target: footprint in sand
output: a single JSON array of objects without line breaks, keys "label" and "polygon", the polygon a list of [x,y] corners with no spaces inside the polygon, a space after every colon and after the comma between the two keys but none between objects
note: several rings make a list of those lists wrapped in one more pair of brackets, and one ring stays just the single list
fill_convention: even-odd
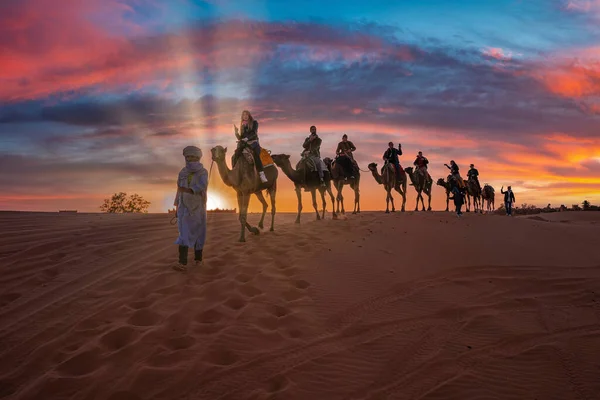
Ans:
[{"label": "footprint in sand", "polygon": [[310,285],[310,283],[304,280],[296,280],[294,284],[296,288],[301,289],[307,289]]},{"label": "footprint in sand", "polygon": [[293,277],[296,273],[296,269],[294,268],[290,268],[282,270],[282,272],[285,276],[289,277]]},{"label": "footprint in sand", "polygon": [[129,304],[130,307],[136,310],[143,309],[141,308],[146,308],[150,306],[154,303],[155,300],[145,299],[146,300],[141,300],[135,301]]},{"label": "footprint in sand", "polygon": [[75,377],[90,374],[102,366],[98,348],[94,348],[80,353],[70,358],[61,364],[57,366],[56,370],[63,376],[70,376]]},{"label": "footprint in sand", "polygon": [[246,306],[247,305],[247,301],[239,297],[233,297],[226,300],[224,304],[228,307],[234,310],[239,310]]},{"label": "footprint in sand", "polygon": [[136,340],[140,333],[131,326],[121,326],[106,333],[100,337],[100,343],[108,349],[111,350],[117,350],[122,348],[130,344]]},{"label": "footprint in sand", "polygon": [[288,378],[282,375],[278,375],[276,376],[271,378],[268,382],[268,392],[271,393],[276,393],[284,391],[289,385],[290,387],[290,382]]},{"label": "footprint in sand", "polygon": [[170,338],[166,341],[166,345],[169,349],[174,350],[178,350],[187,349],[191,347],[195,344],[196,340],[195,338],[189,335],[185,335],[180,337]]},{"label": "footprint in sand", "polygon": [[286,331],[288,332],[287,333],[290,338],[294,338],[294,339],[302,337],[303,335],[302,331],[301,331],[298,329],[290,329]]},{"label": "footprint in sand", "polygon": [[306,296],[304,293],[296,289],[292,289],[282,293],[282,297],[287,301],[293,301],[297,300]]},{"label": "footprint in sand", "polygon": [[227,366],[235,364],[238,361],[239,357],[234,353],[228,349],[223,347],[218,347],[208,351],[204,358],[207,362],[214,365],[223,366]]},{"label": "footprint in sand", "polygon": [[134,312],[127,321],[132,325],[137,326],[152,326],[157,324],[161,319],[160,315],[150,310],[146,309],[141,309]]},{"label": "footprint in sand", "polygon": [[76,325],[75,330],[79,332],[84,331],[89,331],[98,330],[98,329],[103,327],[109,323],[106,321],[100,320],[96,318],[90,318],[92,319],[87,319],[80,322]]},{"label": "footprint in sand", "polygon": [[247,285],[240,286],[238,290],[242,294],[247,297],[252,298],[257,296],[263,293],[263,291],[257,288],[252,285],[246,284]]},{"label": "footprint in sand", "polygon": [[274,331],[278,329],[279,325],[279,319],[276,317],[272,315],[267,315],[269,316],[259,318],[257,319],[257,323],[258,327],[270,331]]},{"label": "footprint in sand", "polygon": [[291,312],[289,308],[283,306],[277,305],[273,305],[268,308],[269,312],[273,315],[279,318],[283,317],[287,315]]},{"label": "footprint in sand", "polygon": [[244,273],[240,273],[242,274],[238,274],[235,278],[238,282],[246,283],[252,280],[253,278],[252,276]]},{"label": "footprint in sand", "polygon": [[195,319],[198,322],[204,324],[214,324],[222,320],[223,318],[223,314],[217,310],[213,309],[209,309],[199,314]]}]

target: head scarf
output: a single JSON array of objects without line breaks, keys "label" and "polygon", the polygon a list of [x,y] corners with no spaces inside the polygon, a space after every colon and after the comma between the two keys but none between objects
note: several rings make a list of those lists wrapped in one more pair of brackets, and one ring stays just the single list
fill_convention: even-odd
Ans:
[{"label": "head scarf", "polygon": [[199,158],[200,160],[202,157],[202,150],[199,148],[195,146],[188,146],[183,149],[183,156],[195,156]]},{"label": "head scarf", "polygon": [[[187,146],[183,151],[183,156],[194,156],[200,159],[202,158],[202,153],[201,149],[195,146]],[[203,169],[203,165],[198,161],[186,161],[186,167],[187,171],[191,172],[195,172],[199,171]]]}]

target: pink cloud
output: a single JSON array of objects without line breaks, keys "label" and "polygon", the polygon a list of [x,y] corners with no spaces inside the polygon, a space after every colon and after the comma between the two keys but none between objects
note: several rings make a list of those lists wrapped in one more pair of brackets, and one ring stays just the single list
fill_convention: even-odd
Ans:
[{"label": "pink cloud", "polygon": [[500,61],[508,61],[512,59],[512,54],[511,52],[507,52],[501,48],[497,48],[489,47],[490,48],[483,49],[482,52],[484,55]]},{"label": "pink cloud", "polygon": [[600,17],[600,0],[569,0],[567,3],[565,8],[570,11],[576,12],[589,13],[597,13]]},{"label": "pink cloud", "polygon": [[[163,86],[192,70],[204,66],[222,68],[239,67],[241,58],[248,67],[277,53],[285,57],[329,61],[342,60],[350,63],[367,58],[375,61],[385,55],[408,61],[415,59],[414,51],[406,46],[391,45],[376,35],[344,32],[322,25],[231,21],[200,28],[188,29],[177,33],[152,36],[127,18],[134,12],[129,1],[119,0],[62,1],[59,9],[53,0],[9,0],[0,9],[0,98],[6,100],[28,99],[93,87],[101,84],[105,87],[125,85],[135,89],[148,84]],[[295,50],[285,54],[285,47],[295,45]]]}]

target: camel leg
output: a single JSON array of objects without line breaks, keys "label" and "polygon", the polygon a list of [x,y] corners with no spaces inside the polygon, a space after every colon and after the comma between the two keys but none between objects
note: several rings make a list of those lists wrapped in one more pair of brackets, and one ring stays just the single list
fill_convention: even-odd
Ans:
[{"label": "camel leg", "polygon": [[424,201],[423,192],[420,193],[421,199],[422,211],[425,211]]},{"label": "camel leg", "polygon": [[385,213],[389,213],[390,212],[389,209],[390,195],[390,191],[386,189],[386,209]]},{"label": "camel leg", "polygon": [[449,194],[446,190],[446,207],[445,211],[448,212],[449,212]]},{"label": "camel leg", "polygon": [[419,195],[420,195],[418,191],[417,192],[416,203],[415,210],[413,211],[418,211],[418,209]]},{"label": "camel leg", "polygon": [[276,211],[276,191],[277,193],[276,183],[275,183],[268,193],[270,193],[271,203],[271,215],[272,217],[270,231],[274,231],[274,223]]},{"label": "camel leg", "polygon": [[332,183],[329,183],[326,188],[326,190],[330,197],[332,206],[332,217],[333,219],[337,219],[337,214],[335,208],[335,198],[332,191],[331,184]]},{"label": "camel leg", "polygon": [[321,219],[319,214],[317,202],[316,197],[316,190],[314,187],[311,191],[311,194],[313,207],[315,211],[317,220],[319,220]]},{"label": "camel leg", "polygon": [[390,200],[392,207],[392,208],[391,212],[395,212],[396,211],[395,208],[394,201],[391,191],[391,190],[390,188],[389,195]]},{"label": "camel leg", "polygon": [[247,216],[251,194],[246,194],[248,195],[243,195],[244,207],[244,216],[245,226],[248,230],[250,232],[255,235],[259,235],[260,234],[260,230],[256,227],[254,227],[248,223],[247,218]]},{"label": "camel leg", "polygon": [[295,223],[300,223],[300,218],[303,206],[302,207],[302,203],[301,188],[298,186],[296,186],[295,190],[297,195],[298,207],[298,212],[297,217]]},{"label": "camel leg", "polygon": [[344,214],[345,214],[344,204],[343,199],[343,193],[342,195],[343,187],[343,183],[340,184],[338,188],[337,202],[338,204],[338,212],[340,212],[340,204],[341,206],[341,213]]},{"label": "camel leg", "polygon": [[355,197],[354,210],[353,214],[357,214],[360,213],[360,193],[358,185],[358,182],[357,185],[355,189]]},{"label": "camel leg", "polygon": [[262,205],[263,207],[261,218],[258,225],[259,228],[262,229],[264,228],[264,220],[268,206],[268,205],[261,190],[255,193],[255,194],[258,199]]},{"label": "camel leg", "polygon": [[335,183],[334,186],[336,190],[335,203],[336,207],[335,208],[337,213],[340,213],[340,203],[339,199],[340,195],[340,190],[337,183]]},{"label": "camel leg", "polygon": [[245,242],[245,234],[247,214],[244,204],[245,203],[244,194],[238,192],[237,195],[238,201],[238,205],[240,212],[239,216],[239,220],[241,225],[241,231],[239,241],[241,242]]},{"label": "camel leg", "polygon": [[319,188],[319,193],[321,197],[322,203],[322,213],[321,218],[324,219],[325,219],[326,205],[325,193],[325,189],[322,187]]},{"label": "camel leg", "polygon": [[428,204],[427,211],[431,211],[431,199],[432,195],[430,190],[428,193],[426,193],[428,197]]},{"label": "camel leg", "polygon": [[468,193],[468,191],[466,196],[467,200],[467,207],[466,212],[470,212],[471,198],[471,197]]},{"label": "camel leg", "polygon": [[402,187],[399,186],[396,190],[399,192],[402,197],[402,203],[401,212],[405,212],[406,195],[406,191],[407,185],[405,180],[402,185]]}]

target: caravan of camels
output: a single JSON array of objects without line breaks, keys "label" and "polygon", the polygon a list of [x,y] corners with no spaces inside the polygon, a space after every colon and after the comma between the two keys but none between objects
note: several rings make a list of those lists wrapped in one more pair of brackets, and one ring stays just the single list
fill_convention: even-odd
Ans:
[{"label": "caravan of camels", "polygon": [[[231,159],[232,169],[228,167],[226,160],[227,148],[217,146],[211,149],[211,156],[224,183],[236,190],[241,228],[239,240],[245,241],[245,230],[258,235],[259,229],[250,225],[247,220],[249,202],[252,195],[256,196],[262,205],[262,214],[258,227],[262,229],[268,205],[263,193],[269,194],[271,205],[271,220],[270,231],[274,230],[278,168],[294,183],[298,204],[296,223],[300,222],[302,207],[302,190],[310,192],[317,221],[324,218],[327,206],[326,197],[331,199],[333,220],[345,213],[343,190],[347,184],[354,193],[353,214],[360,213],[360,188],[361,171],[352,154],[357,149],[345,134],[337,147],[335,158],[321,157],[321,140],[314,125],[310,127],[310,134],[304,141],[300,160],[294,168],[288,154],[273,154],[259,145],[258,132],[258,121],[254,120],[248,111],[243,111],[240,123],[241,130],[234,124],[235,133],[238,145]],[[415,211],[419,210],[419,200],[423,211],[430,210],[433,180],[427,169],[429,162],[420,151],[411,167],[404,168],[400,166],[399,157],[402,153],[402,145],[390,142],[383,156],[384,164],[380,171],[375,163],[368,164],[368,169],[378,184],[383,185],[386,193],[386,213],[395,212],[393,189],[402,197],[401,211],[405,211],[407,185],[412,185],[417,193]],[[452,160],[449,165],[445,164],[451,172],[446,179],[439,178],[437,184],[445,188],[447,211],[449,200],[453,199],[459,217],[465,198],[468,212],[473,202],[475,212],[483,212],[483,202],[487,201],[487,211],[494,210],[494,189],[487,184],[482,188],[479,183],[477,170],[471,163],[467,181],[460,176],[458,165]],[[180,174],[179,192],[195,194],[193,188],[185,183]],[[322,209],[317,206],[317,191],[321,195]],[[200,157],[186,157],[186,161],[198,162]],[[423,197],[427,195],[427,208]],[[176,198],[175,205],[181,205]]]}]

